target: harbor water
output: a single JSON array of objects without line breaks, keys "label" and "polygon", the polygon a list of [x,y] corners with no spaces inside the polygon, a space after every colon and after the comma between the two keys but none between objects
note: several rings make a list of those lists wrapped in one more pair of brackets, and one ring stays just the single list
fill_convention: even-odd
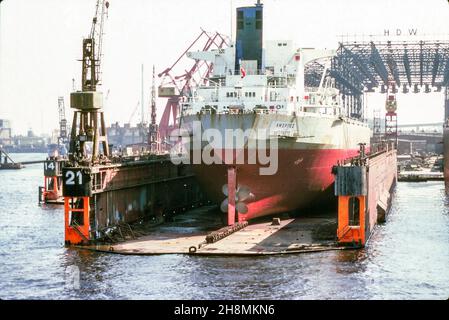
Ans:
[{"label": "harbor water", "polygon": [[[18,171],[0,171],[0,299],[354,299],[449,299],[449,199],[444,195],[444,182],[410,183],[397,183],[391,211],[384,225],[378,226],[365,249],[350,251],[333,251],[308,254],[265,257],[211,257],[176,255],[144,256],[127,256],[98,253],[64,247],[63,206],[38,206],[38,186],[43,184],[43,171],[41,163]],[[22,155],[12,155],[17,162],[45,158],[44,154]]]}]

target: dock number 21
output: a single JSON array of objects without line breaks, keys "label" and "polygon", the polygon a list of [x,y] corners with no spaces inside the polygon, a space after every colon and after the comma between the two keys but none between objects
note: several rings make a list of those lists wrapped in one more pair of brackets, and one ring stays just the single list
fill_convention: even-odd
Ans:
[{"label": "dock number 21", "polygon": [[81,185],[82,185],[82,175],[81,171],[77,171],[76,174],[72,171],[67,171],[66,174],[66,185],[75,185],[75,178],[79,179],[78,180],[78,184]]}]

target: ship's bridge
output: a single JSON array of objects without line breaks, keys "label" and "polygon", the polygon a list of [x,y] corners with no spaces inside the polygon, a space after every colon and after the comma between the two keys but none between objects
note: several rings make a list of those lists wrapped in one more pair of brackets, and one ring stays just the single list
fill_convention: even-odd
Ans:
[{"label": "ship's bridge", "polygon": [[209,86],[202,86],[198,88],[187,102],[183,104],[183,110],[184,114],[203,112],[224,113],[229,113],[236,112],[240,113],[255,112],[267,113],[271,112],[284,113],[291,113],[299,107],[300,98],[295,87],[288,80],[287,74],[275,77],[268,74],[262,75],[253,74],[244,76],[238,75],[226,75],[224,81],[211,79]]},{"label": "ship's bridge", "polygon": [[276,40],[265,42],[264,57],[262,69],[258,69],[258,62],[254,60],[239,60],[239,71],[232,62],[235,60],[235,50],[232,45],[228,48],[206,52],[202,51],[188,53],[188,57],[195,60],[209,61],[214,66],[205,84],[195,88],[191,96],[182,105],[182,114],[187,114],[203,112],[225,113],[232,112],[244,113],[249,112],[278,113],[290,114],[303,111],[334,114],[340,111],[337,104],[339,99],[332,100],[330,104],[326,96],[328,92],[322,90],[308,93],[304,91],[304,65],[317,61],[327,60],[330,68],[330,59],[336,52],[331,50],[297,49],[292,41]]}]

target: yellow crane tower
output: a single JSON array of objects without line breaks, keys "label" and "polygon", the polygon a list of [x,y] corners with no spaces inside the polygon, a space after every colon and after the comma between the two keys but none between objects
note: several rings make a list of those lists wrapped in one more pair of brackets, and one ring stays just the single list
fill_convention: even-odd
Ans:
[{"label": "yellow crane tower", "polygon": [[[96,90],[101,83],[101,63],[103,44],[104,24],[107,14],[109,6],[109,2],[105,0],[97,0],[95,15],[93,19],[90,33],[88,37],[83,40],[82,77],[82,86],[81,91],[72,92],[70,98],[71,108],[75,108],[71,134],[69,155],[70,160],[74,161],[94,164],[100,160],[105,159],[109,156],[109,149],[104,118],[103,107],[103,93]],[[87,147],[87,143],[92,144],[90,150]]]}]

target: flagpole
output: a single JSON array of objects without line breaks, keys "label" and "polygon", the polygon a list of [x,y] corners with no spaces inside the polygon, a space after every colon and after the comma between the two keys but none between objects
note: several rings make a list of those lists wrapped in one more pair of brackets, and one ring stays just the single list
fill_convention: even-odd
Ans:
[{"label": "flagpole", "polygon": [[231,40],[231,44],[233,41],[233,0],[231,0],[230,3],[230,17],[231,21],[230,25],[231,31],[230,33],[231,37],[230,36]]}]

